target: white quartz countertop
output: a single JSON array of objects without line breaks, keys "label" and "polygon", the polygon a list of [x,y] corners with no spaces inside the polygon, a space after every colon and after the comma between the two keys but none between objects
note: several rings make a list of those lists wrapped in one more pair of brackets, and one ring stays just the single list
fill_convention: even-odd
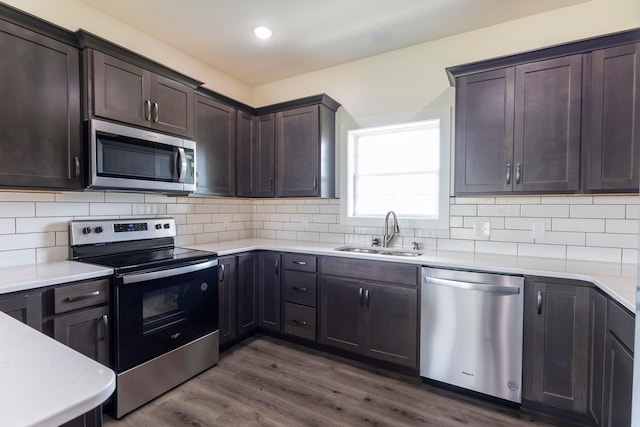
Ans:
[{"label": "white quartz countertop", "polygon": [[111,268],[71,261],[61,261],[52,263],[34,264],[4,268],[0,269],[0,294],[8,293],[77,281],[109,276],[114,272]]},{"label": "white quartz countertop", "polygon": [[[457,268],[522,275],[534,275],[579,280],[591,282],[626,308],[635,313],[637,264],[626,264],[525,257],[447,251],[421,250],[423,255],[415,257],[407,257],[343,252],[335,250],[341,244],[263,239],[245,239],[241,240],[202,244],[190,246],[195,249],[217,252],[221,256],[256,250],[266,250],[327,255],[374,260],[415,264],[434,267]],[[389,248],[399,250],[405,250],[398,248]]]},{"label": "white quartz countertop", "polygon": [[57,426],[73,419],[100,405],[111,395],[115,388],[115,375],[113,371],[3,313],[0,311],[0,334],[3,343],[0,347],[0,426]]}]

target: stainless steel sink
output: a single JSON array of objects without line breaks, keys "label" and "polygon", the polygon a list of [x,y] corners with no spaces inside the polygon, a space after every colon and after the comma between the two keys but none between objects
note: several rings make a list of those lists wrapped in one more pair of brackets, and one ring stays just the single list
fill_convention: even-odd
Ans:
[{"label": "stainless steel sink", "polygon": [[396,256],[407,257],[414,257],[422,255],[422,253],[418,252],[398,250],[378,248],[369,248],[350,246],[344,246],[342,247],[335,248],[335,250],[345,252],[363,253],[367,254],[384,255]]}]

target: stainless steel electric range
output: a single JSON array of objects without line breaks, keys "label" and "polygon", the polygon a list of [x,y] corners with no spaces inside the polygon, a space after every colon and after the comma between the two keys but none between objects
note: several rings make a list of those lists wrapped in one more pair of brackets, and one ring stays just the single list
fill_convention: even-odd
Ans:
[{"label": "stainless steel electric range", "polygon": [[76,220],[69,223],[70,243],[70,259],[114,268],[111,281],[111,321],[110,329],[112,340],[111,364],[117,375],[113,415],[119,418],[186,380],[217,363],[219,357],[218,318],[218,261],[216,253],[179,248],[175,246],[176,224],[173,218],[129,218],[101,220]]}]

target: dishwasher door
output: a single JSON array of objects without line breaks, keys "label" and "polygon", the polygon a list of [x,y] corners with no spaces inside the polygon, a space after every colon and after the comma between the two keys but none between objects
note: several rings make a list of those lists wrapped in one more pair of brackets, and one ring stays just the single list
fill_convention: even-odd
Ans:
[{"label": "dishwasher door", "polygon": [[431,268],[424,267],[422,271],[421,310],[420,376],[521,404],[523,329],[524,277]]}]

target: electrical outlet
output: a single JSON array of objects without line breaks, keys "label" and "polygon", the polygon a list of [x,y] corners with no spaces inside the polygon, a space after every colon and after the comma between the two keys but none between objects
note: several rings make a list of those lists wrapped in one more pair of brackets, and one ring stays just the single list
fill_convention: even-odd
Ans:
[{"label": "electrical outlet", "polygon": [[532,223],[532,236],[534,240],[537,240],[544,239],[546,234],[545,223]]},{"label": "electrical outlet", "polygon": [[230,224],[230,220],[228,216],[227,218],[226,215],[223,219],[224,227],[227,228],[228,228]]},{"label": "electrical outlet", "polygon": [[477,236],[489,236],[491,231],[490,222],[474,222],[474,235]]}]

